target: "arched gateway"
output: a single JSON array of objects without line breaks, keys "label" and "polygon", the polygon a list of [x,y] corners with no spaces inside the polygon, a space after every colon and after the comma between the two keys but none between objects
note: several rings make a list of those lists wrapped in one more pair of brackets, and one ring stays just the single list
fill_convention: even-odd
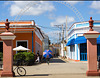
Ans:
[{"label": "arched gateway", "polygon": [[[12,47],[13,45],[12,45],[12,40],[14,40],[16,36],[13,33],[9,32],[9,23],[7,19],[5,24],[6,25],[6,31],[3,33],[0,34],[1,39],[3,40],[3,70],[1,71],[1,75],[3,77],[7,76],[7,77],[11,77],[14,76],[14,73],[13,74],[12,67],[13,67],[12,62],[14,61],[12,59],[13,59],[13,56],[12,56],[13,54],[12,54],[13,52],[12,52]],[[96,55],[96,49],[93,50],[93,51],[90,50],[91,48],[90,47],[96,48],[96,39],[99,35],[98,35],[99,33],[95,32],[92,29],[91,27],[93,25],[93,23],[90,23],[90,28],[91,28],[91,30],[89,32],[84,34],[84,35],[88,39],[88,47],[87,47],[88,53],[90,53],[90,55],[88,54],[88,67],[89,68],[87,72],[87,74],[88,76],[91,76],[91,75],[99,75],[99,72],[97,71],[97,67],[96,67],[97,66],[97,59],[96,58],[97,58],[97,55]],[[91,56],[95,57],[95,59],[91,58]],[[98,36],[94,37],[94,34]],[[95,54],[91,54],[91,53],[95,52]],[[90,43],[93,42],[92,44],[93,44],[92,46]],[[90,38],[93,38],[93,39],[90,39]],[[91,31],[93,31],[92,33]],[[93,42],[94,40],[95,42]],[[94,47],[93,45],[95,45]],[[90,51],[92,52],[90,53]],[[93,59],[93,60],[90,59]],[[91,35],[89,36],[89,35]],[[91,61],[93,61],[91,62]],[[5,49],[6,48],[6,49]],[[8,65],[9,64],[9,65]],[[94,65],[93,64],[94,64]]]}]

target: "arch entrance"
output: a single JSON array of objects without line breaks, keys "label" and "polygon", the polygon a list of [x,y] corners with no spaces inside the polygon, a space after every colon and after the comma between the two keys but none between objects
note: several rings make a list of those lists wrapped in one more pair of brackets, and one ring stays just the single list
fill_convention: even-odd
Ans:
[{"label": "arch entrance", "polygon": [[[3,59],[4,60],[4,69],[3,70],[2,76],[13,76],[13,72],[12,72],[12,59],[14,59],[12,58],[12,51],[11,50],[12,49],[12,41],[15,37],[14,34],[13,35],[10,34],[10,36],[13,36],[14,38],[13,39],[12,38],[10,42],[11,44],[8,43],[5,41],[4,43],[6,44],[3,47],[6,46],[7,47],[8,44],[10,47],[8,51],[10,51],[10,53],[11,55],[8,56],[11,57],[10,59],[10,61],[7,61],[8,58],[7,59],[5,57],[7,57],[6,53],[4,53],[4,59]],[[77,15],[80,21],[83,21],[83,18],[79,11],[74,7],[70,5],[69,3],[68,4],[64,2],[57,2],[63,4],[68,7],[71,8],[71,10]],[[30,6],[28,7],[25,10],[23,9],[21,10],[21,12],[18,14],[18,16],[15,18],[15,21],[17,18],[18,20],[21,18],[19,17],[19,19],[18,19],[18,17],[20,15],[20,16],[31,7]],[[7,66],[7,63],[9,62],[10,64]],[[15,33],[16,30],[16,28],[15,28],[14,33]],[[6,52],[7,50],[3,51]],[[7,29],[7,32],[8,32],[8,29]],[[9,68],[9,69],[6,69],[6,68]],[[26,5],[26,6],[28,6]],[[9,71],[10,70],[10,72]],[[9,36],[9,35],[8,35]],[[6,56],[5,55],[6,55]],[[10,66],[10,67],[9,66]],[[10,74],[9,74],[10,73]]]},{"label": "arch entrance", "polygon": [[[84,20],[83,16],[82,15],[78,10],[78,9],[73,6],[68,2],[64,1],[54,1],[61,4],[67,7],[73,11],[80,21],[81,22],[85,21]],[[24,13],[29,10],[30,7],[34,5],[38,5],[42,2],[32,3],[31,2],[26,5],[25,6],[25,7],[21,9],[17,16],[15,17],[14,21],[19,21],[19,20]],[[16,25],[14,31],[15,34],[16,29]],[[16,22],[16,24],[17,24],[17,23]]]}]

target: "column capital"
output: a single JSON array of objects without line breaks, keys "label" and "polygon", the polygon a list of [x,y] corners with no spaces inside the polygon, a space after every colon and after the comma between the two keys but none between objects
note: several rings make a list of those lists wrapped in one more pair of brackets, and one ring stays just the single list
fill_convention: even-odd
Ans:
[{"label": "column capital", "polygon": [[100,34],[99,32],[95,31],[88,31],[88,32],[83,34],[83,37],[84,35],[86,39],[89,38],[98,38],[98,37]]},{"label": "column capital", "polygon": [[13,33],[9,32],[3,32],[5,33],[1,33],[0,36],[2,40],[14,40],[16,37]]}]

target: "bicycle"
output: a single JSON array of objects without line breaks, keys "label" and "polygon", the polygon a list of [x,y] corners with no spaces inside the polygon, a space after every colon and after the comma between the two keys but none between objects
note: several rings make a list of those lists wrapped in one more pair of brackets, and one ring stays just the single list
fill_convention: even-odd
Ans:
[{"label": "bicycle", "polygon": [[13,70],[14,72],[16,68],[17,69],[17,73],[21,76],[25,76],[26,75],[26,71],[25,68],[21,67],[19,67],[20,61],[21,60],[17,60],[17,64],[16,62],[17,67]]}]

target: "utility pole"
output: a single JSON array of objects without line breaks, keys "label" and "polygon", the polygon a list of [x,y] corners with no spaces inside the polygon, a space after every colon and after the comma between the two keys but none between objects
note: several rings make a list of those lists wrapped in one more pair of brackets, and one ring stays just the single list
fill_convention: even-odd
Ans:
[{"label": "utility pole", "polygon": [[62,26],[62,42],[64,39],[64,34],[63,23]]},{"label": "utility pole", "polygon": [[[60,28],[60,31],[62,29],[62,25],[53,25],[55,26],[59,28]],[[59,43],[61,40],[61,33],[63,32],[59,32]]]},{"label": "utility pole", "polygon": [[[61,25],[54,25],[60,28],[62,32],[60,33],[59,34],[59,41],[61,40],[61,52],[62,57],[65,57],[64,48],[64,28],[63,24]],[[61,38],[61,37],[62,37],[62,41]],[[63,35],[61,35],[61,34],[62,34]]]},{"label": "utility pole", "polygon": [[63,49],[62,47],[63,51],[63,57],[65,57],[64,48],[64,28],[62,23],[62,39]]},{"label": "utility pole", "polygon": [[[60,42],[59,47],[59,53],[62,57],[62,53],[61,42],[62,41],[61,38],[62,35],[60,34],[63,32],[60,32],[59,33],[59,44]],[[53,25],[55,26],[59,28],[60,28],[61,31],[62,31],[61,28],[62,30],[62,26],[60,25]]]},{"label": "utility pole", "polygon": [[61,33],[59,31],[59,43],[61,40]]},{"label": "utility pole", "polygon": [[[67,21],[67,15],[66,18],[66,43],[68,39],[68,32]],[[68,51],[66,51],[67,58],[68,60]],[[67,48],[66,46],[66,50],[69,50]]]},{"label": "utility pole", "polygon": [[68,33],[67,28],[68,30],[67,23],[67,15],[66,17],[66,39],[68,39]]}]

